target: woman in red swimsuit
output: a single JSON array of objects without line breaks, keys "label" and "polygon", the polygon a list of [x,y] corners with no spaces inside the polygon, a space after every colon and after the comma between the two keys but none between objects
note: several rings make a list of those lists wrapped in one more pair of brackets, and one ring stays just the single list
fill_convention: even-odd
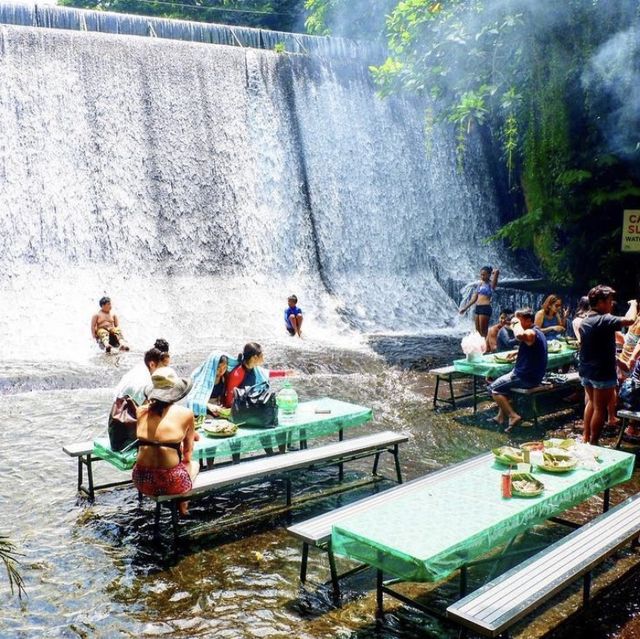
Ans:
[{"label": "woman in red swimsuit", "polygon": [[292,371],[280,370],[267,370],[261,367],[264,361],[264,357],[261,346],[253,342],[245,344],[242,354],[237,355],[239,363],[231,372],[227,377],[223,405],[228,408],[232,407],[235,388],[255,385],[273,377],[284,377]]},{"label": "woman in red swimsuit", "polygon": [[[153,385],[146,389],[147,402],[137,410],[137,436],[139,444],[137,459],[132,475],[133,483],[142,494],[151,496],[180,494],[191,490],[193,480],[199,471],[198,462],[192,460],[193,443],[196,438],[194,415],[190,409],[174,404],[189,393],[192,383],[190,379],[179,378],[171,367],[160,367],[152,375]],[[188,502],[180,502],[180,514],[186,514]]]}]

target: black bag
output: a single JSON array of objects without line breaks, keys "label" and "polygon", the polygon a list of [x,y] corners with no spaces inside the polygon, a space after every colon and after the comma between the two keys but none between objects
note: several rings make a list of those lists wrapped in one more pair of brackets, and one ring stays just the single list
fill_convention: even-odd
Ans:
[{"label": "black bag", "polygon": [[640,382],[634,378],[630,377],[624,381],[619,390],[619,401],[626,410],[636,411],[640,411]]},{"label": "black bag", "polygon": [[271,428],[278,425],[278,412],[275,393],[271,391],[268,383],[264,382],[253,386],[249,386],[234,389],[234,397],[231,412],[231,421],[241,426],[259,428]]},{"label": "black bag", "polygon": [[121,398],[116,398],[110,412],[108,423],[108,432],[111,449],[119,452],[136,440],[137,416],[137,404],[131,397],[126,396]]}]

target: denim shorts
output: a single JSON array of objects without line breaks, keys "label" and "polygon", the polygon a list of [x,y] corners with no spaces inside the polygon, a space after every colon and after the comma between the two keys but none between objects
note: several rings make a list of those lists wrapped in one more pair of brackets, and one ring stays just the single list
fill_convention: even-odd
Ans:
[{"label": "denim shorts", "polygon": [[501,395],[506,394],[513,388],[533,388],[539,384],[533,384],[522,379],[515,375],[516,374],[512,371],[498,378],[491,383],[488,388],[490,392]]},{"label": "denim shorts", "polygon": [[590,387],[601,390],[615,388],[617,385],[617,379],[613,378],[614,379],[604,381],[592,380],[585,377],[581,377],[581,384],[585,387]]}]

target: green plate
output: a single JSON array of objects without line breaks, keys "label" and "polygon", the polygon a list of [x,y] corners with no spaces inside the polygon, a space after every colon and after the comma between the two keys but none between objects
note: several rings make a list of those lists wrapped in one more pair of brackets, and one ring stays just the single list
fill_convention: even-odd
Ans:
[{"label": "green plate", "polygon": [[537,467],[547,472],[556,473],[561,473],[568,472],[572,470],[576,467],[578,463],[578,459],[569,459],[571,460],[564,461],[562,466],[549,465],[547,461]]},{"label": "green plate", "polygon": [[[519,497],[530,498],[539,496],[544,490],[544,484],[530,474],[528,473],[514,473],[511,475],[512,487],[512,495]],[[519,490],[515,487],[514,482],[518,482],[520,481],[526,481],[533,488],[530,490]]]},{"label": "green plate", "polygon": [[504,465],[513,465],[524,462],[523,458],[522,451],[516,448],[505,446],[491,449],[495,459],[495,460]]}]

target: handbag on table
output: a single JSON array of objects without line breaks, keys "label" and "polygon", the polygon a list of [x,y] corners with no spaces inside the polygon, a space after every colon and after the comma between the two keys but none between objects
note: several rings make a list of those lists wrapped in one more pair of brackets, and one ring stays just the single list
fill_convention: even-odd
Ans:
[{"label": "handbag on table", "polygon": [[127,396],[117,398],[112,406],[108,421],[108,432],[111,449],[117,452],[121,451],[132,443],[136,441],[137,415],[137,404],[131,397]]},{"label": "handbag on table", "polygon": [[231,411],[231,421],[244,427],[263,428],[271,428],[278,425],[278,412],[275,393],[271,390],[267,381],[253,386],[249,386],[234,389],[234,396]]}]

